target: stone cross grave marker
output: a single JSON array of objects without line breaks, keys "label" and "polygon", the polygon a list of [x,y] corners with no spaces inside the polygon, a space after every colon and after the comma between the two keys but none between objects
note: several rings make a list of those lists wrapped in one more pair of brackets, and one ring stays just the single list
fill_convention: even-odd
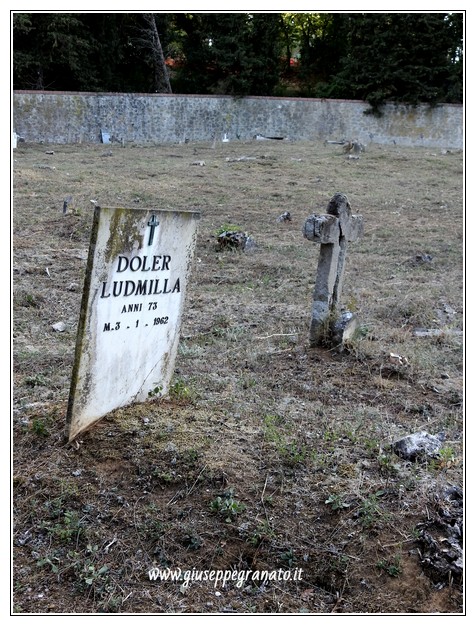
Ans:
[{"label": "stone cross grave marker", "polygon": [[320,215],[312,215],[304,222],[303,233],[305,238],[321,244],[313,300],[310,336],[310,344],[314,346],[331,341],[339,343],[350,337],[357,327],[357,320],[349,311],[341,314],[338,307],[341,294],[347,247],[347,243],[358,240],[363,234],[363,218],[359,215],[352,215],[350,205],[346,196],[341,193],[336,193],[330,200],[326,214]]},{"label": "stone cross grave marker", "polygon": [[72,441],[79,434],[110,411],[132,403],[145,401],[157,392],[166,393],[173,371],[178,342],[187,280],[192,264],[200,213],[195,211],[178,211],[96,207],[94,216],[77,337],[74,363],[66,421],[68,441]]}]

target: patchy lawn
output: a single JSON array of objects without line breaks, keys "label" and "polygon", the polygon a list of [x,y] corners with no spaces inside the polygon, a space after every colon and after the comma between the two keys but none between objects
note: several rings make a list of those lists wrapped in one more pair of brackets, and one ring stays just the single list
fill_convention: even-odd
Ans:
[{"label": "patchy lawn", "polygon": [[[463,396],[463,165],[461,153],[369,145],[359,159],[348,160],[339,146],[279,141],[245,143],[166,145],[154,147],[103,145],[52,146],[21,144],[14,153],[13,266],[13,532],[13,611],[20,613],[462,613],[464,609],[458,551],[462,518]],[[169,396],[112,412],[79,439],[77,445],[67,445],[64,438],[66,409],[92,217],[92,199],[104,206],[201,209],[202,215],[175,373]],[[365,221],[364,238],[350,246],[343,289],[343,303],[360,316],[361,335],[342,351],[309,347],[309,323],[319,246],[304,239],[301,226],[311,213],[324,213],[334,192],[342,191]],[[417,430],[445,436],[439,455],[408,461],[394,454],[391,443]],[[250,250],[217,249],[216,233],[231,224],[246,232],[257,244]],[[250,573],[244,582],[205,580],[211,571]],[[148,574],[153,567],[182,573],[181,580],[155,581]],[[403,364],[391,363],[390,353],[401,355]],[[287,210],[292,221],[276,221]],[[51,327],[60,321],[65,327],[61,333]],[[65,215],[62,202],[70,195]]]}]

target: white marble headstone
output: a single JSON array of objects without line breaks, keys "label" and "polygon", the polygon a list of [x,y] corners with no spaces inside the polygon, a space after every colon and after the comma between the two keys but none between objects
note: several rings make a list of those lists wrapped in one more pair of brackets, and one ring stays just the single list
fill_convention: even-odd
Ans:
[{"label": "white marble headstone", "polygon": [[187,280],[193,261],[200,212],[96,207],[79,322],[75,357],[67,415],[67,434],[69,442],[96,421],[116,408],[148,400],[158,388],[165,395],[173,372],[179,336]]}]

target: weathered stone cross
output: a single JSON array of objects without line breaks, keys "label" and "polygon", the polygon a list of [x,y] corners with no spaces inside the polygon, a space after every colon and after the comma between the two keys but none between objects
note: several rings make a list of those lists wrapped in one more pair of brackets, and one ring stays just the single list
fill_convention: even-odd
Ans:
[{"label": "weathered stone cross", "polygon": [[352,314],[345,312],[341,315],[338,307],[342,289],[347,243],[358,240],[363,235],[363,218],[359,215],[352,215],[350,205],[346,196],[341,193],[336,193],[329,202],[326,215],[310,215],[304,224],[303,231],[305,238],[321,244],[316,281],[313,297],[312,315],[310,335],[311,345],[315,346],[321,343],[328,343],[336,334],[340,335],[340,342],[345,338],[355,329],[356,323]]}]

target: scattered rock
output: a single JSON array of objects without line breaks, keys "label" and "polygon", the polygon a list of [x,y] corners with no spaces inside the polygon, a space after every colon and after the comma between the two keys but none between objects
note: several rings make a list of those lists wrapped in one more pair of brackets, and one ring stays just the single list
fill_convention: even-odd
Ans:
[{"label": "scattered rock", "polygon": [[417,525],[420,535],[418,540],[420,557],[422,566],[428,576],[436,583],[454,583],[458,584],[462,583],[463,568],[463,493],[461,488],[453,485],[449,485],[440,493],[433,496],[432,501],[429,505],[429,515],[430,519]]},{"label": "scattered rock", "polygon": [[255,250],[257,247],[255,240],[248,236],[245,243],[245,249],[244,247],[245,252],[247,252]]},{"label": "scattered rock", "polygon": [[222,249],[233,248],[237,249],[248,250],[255,247],[256,244],[252,238],[248,236],[246,232],[240,231],[224,231],[217,236],[218,249]]},{"label": "scattered rock", "polygon": [[63,322],[59,322],[52,325],[53,330],[57,332],[63,332],[65,331],[67,327],[65,323]]},{"label": "scattered rock", "polygon": [[392,448],[395,453],[402,458],[411,461],[426,457],[434,458],[438,457],[442,442],[444,441],[444,434],[432,435],[424,431],[421,431],[407,436],[393,443]]},{"label": "scattered rock", "polygon": [[343,150],[345,154],[348,154],[348,158],[359,158],[358,155],[365,151],[365,146],[357,141],[353,140],[348,140],[343,145]]},{"label": "scattered rock", "polygon": [[177,453],[178,449],[176,445],[172,442],[168,442],[164,448],[165,452],[173,453]]},{"label": "scattered rock", "polygon": [[407,366],[409,363],[407,357],[394,353],[390,352],[388,358],[388,362],[392,365],[403,366]]},{"label": "scattered rock", "polygon": [[452,307],[449,304],[442,302],[439,307],[435,309],[435,315],[439,325],[442,326],[453,326],[457,316],[457,311]]},{"label": "scattered rock", "polygon": [[327,140],[329,139],[324,140],[323,145],[325,146],[329,144],[342,145],[344,145],[346,142],[345,138],[343,138],[339,140]]},{"label": "scattered rock", "polygon": [[403,377],[407,376],[410,371],[410,364],[407,357],[400,355],[396,353],[391,352],[384,355],[384,359],[380,367],[381,375],[385,375],[389,377],[396,376],[400,377],[403,376]]},{"label": "scattered rock", "polygon": [[420,329],[415,329],[413,333],[415,337],[439,337],[447,335],[459,336],[463,336],[463,331],[456,329],[424,329],[418,328]]},{"label": "scattered rock", "polygon": [[417,253],[416,255],[410,258],[408,258],[402,263],[407,263],[414,267],[418,265],[421,265],[431,263],[433,259],[432,255],[424,253]]},{"label": "scattered rock", "polygon": [[17,546],[18,545],[22,546],[27,544],[31,541],[32,537],[31,530],[27,530],[14,540]]},{"label": "scattered rock", "polygon": [[334,323],[332,329],[332,339],[334,344],[343,348],[345,342],[351,341],[359,326],[358,318],[351,312],[345,310]]},{"label": "scattered rock", "polygon": [[253,161],[257,159],[257,157],[242,156],[236,158],[228,157],[225,159],[226,161],[231,163],[234,162]]},{"label": "scattered rock", "polygon": [[190,164],[193,166],[205,166],[205,161],[195,161]]},{"label": "scattered rock", "polygon": [[433,257],[431,255],[427,254],[417,254],[415,257],[415,262],[420,263],[427,263],[431,262]]},{"label": "scattered rock", "polygon": [[264,136],[260,134],[255,135],[255,139],[260,141],[267,140],[284,140],[284,137],[280,136]]},{"label": "scattered rock", "polygon": [[286,211],[279,216],[276,221],[279,222],[291,221],[291,216],[290,212]]}]

